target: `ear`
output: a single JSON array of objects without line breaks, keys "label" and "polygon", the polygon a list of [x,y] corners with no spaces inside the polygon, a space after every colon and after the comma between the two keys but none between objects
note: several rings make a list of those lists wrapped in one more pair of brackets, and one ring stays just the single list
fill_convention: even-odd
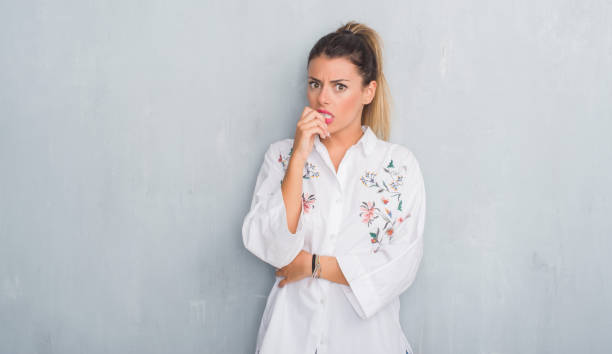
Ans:
[{"label": "ear", "polygon": [[362,97],[362,104],[366,105],[370,103],[373,99],[375,95],[377,84],[375,80],[373,80],[361,91],[363,92]]}]

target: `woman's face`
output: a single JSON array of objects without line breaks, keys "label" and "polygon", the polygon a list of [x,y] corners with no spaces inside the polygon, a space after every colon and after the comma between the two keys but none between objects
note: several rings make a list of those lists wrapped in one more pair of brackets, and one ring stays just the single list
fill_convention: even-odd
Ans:
[{"label": "woman's face", "polygon": [[332,58],[322,55],[311,60],[308,66],[308,80],[307,97],[311,108],[318,110],[324,110],[332,114],[332,119],[328,124],[328,128],[331,134],[349,127],[361,127],[361,117],[364,104],[370,103],[374,96],[376,86],[376,82],[372,81],[368,86],[363,87],[361,77],[356,66],[346,58]]}]

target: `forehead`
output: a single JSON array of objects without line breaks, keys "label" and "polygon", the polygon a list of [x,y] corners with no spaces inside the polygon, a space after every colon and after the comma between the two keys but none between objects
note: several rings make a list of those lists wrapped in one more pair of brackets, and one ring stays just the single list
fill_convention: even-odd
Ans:
[{"label": "forehead", "polygon": [[321,55],[311,60],[308,66],[308,73],[309,75],[321,80],[333,80],[342,78],[347,79],[358,77],[357,67],[348,59],[343,57],[334,58],[330,58],[324,55]]}]

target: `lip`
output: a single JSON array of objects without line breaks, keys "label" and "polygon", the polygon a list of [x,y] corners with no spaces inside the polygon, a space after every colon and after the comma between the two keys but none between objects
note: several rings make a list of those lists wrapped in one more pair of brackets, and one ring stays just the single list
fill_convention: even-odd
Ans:
[{"label": "lip", "polygon": [[325,118],[325,122],[326,124],[330,124],[333,120],[334,119],[334,115],[330,112],[322,109],[317,109],[317,112],[324,114],[328,114],[332,117],[330,118]]},{"label": "lip", "polygon": [[317,112],[331,115],[333,119],[334,115],[330,112],[322,109],[318,109]]}]

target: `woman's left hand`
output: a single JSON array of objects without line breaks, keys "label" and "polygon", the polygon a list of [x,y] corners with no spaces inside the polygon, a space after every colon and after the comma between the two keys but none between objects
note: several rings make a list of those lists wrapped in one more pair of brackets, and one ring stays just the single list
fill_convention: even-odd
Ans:
[{"label": "woman's left hand", "polygon": [[275,274],[286,278],[279,282],[279,287],[283,287],[286,283],[297,281],[312,275],[312,254],[306,251],[301,250],[291,263],[282,268],[277,270]]}]

